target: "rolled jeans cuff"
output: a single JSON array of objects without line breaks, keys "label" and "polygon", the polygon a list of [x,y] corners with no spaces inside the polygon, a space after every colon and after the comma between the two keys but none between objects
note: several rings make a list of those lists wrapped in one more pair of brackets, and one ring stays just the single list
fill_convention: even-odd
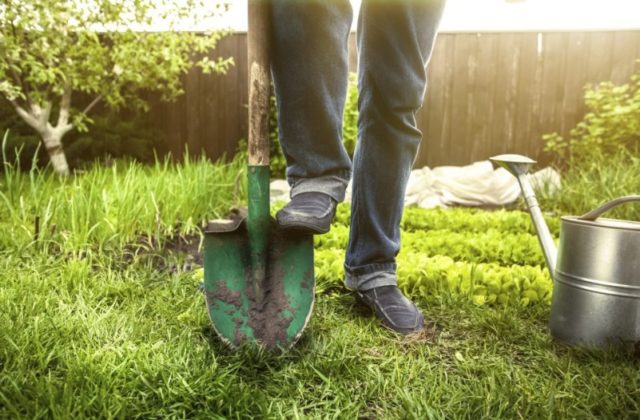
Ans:
[{"label": "rolled jeans cuff", "polygon": [[333,198],[337,202],[342,202],[345,198],[345,193],[350,177],[350,172],[345,172],[342,176],[336,175],[328,175],[312,178],[290,178],[289,182],[292,187],[290,193],[290,198],[292,198],[299,194],[309,192],[318,192],[326,194]]},{"label": "rolled jeans cuff", "polygon": [[366,266],[354,268],[356,269],[345,266],[345,285],[348,289],[360,291],[364,291],[383,286],[397,286],[397,281],[396,268],[395,264],[372,264]]}]

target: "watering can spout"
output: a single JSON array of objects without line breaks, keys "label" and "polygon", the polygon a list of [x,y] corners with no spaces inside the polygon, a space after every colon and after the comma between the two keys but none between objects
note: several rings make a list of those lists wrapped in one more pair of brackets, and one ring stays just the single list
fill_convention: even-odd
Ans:
[{"label": "watering can spout", "polygon": [[537,162],[525,156],[513,154],[506,154],[489,158],[493,163],[504,168],[516,177],[520,186],[522,194],[530,214],[550,272],[553,278],[556,266],[557,249],[552,236],[542,214],[540,207],[531,184],[527,175],[530,167]]}]

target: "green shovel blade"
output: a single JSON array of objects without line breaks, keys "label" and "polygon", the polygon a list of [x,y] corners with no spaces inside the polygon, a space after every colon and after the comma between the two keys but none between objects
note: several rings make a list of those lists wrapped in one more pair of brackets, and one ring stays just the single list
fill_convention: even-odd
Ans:
[{"label": "green shovel blade", "polygon": [[313,261],[313,241],[311,236],[286,234],[271,224],[268,235],[268,254],[265,280],[260,284],[263,295],[261,301],[256,300],[256,289],[250,262],[251,250],[247,225],[244,221],[232,232],[207,232],[205,239],[205,291],[209,316],[218,335],[228,344],[235,348],[251,341],[270,349],[286,349],[295,343],[302,333],[312,313],[315,283]]}]

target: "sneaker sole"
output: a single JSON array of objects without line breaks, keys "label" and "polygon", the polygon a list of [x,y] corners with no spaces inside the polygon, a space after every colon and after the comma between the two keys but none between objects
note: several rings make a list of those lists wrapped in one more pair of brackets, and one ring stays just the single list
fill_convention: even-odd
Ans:
[{"label": "sneaker sole", "polygon": [[301,221],[291,222],[284,222],[278,221],[278,226],[283,230],[290,231],[294,231],[299,233],[314,234],[323,234],[329,232],[330,226],[325,229],[320,228],[316,225],[310,223],[306,223]]}]

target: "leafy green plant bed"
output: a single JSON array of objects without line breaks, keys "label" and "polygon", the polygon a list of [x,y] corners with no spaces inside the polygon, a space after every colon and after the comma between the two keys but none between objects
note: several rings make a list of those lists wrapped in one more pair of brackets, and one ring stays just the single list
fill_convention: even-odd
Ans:
[{"label": "leafy green plant bed", "polygon": [[148,167],[120,162],[110,169],[98,166],[63,182],[44,172],[21,173],[9,171],[0,179],[0,248],[0,418],[280,418],[284,417],[411,418],[634,418],[640,416],[640,354],[567,348],[552,341],[547,330],[551,284],[525,212],[407,209],[403,224],[403,249],[398,258],[400,286],[417,301],[430,325],[422,333],[404,338],[384,329],[342,286],[342,266],[348,229],[348,206],[340,205],[337,221],[328,235],[316,237],[317,304],[311,322],[302,339],[289,354],[278,356],[247,348],[233,353],[215,338],[198,285],[199,228],[207,218],[221,217],[244,196],[241,161],[223,165],[197,160],[177,165],[159,164]]},{"label": "leafy green plant bed", "polygon": [[[398,257],[398,274],[400,287],[411,296],[420,297],[451,295],[461,296],[476,304],[525,305],[536,303],[550,304],[552,285],[537,238],[532,232],[533,227],[526,212],[502,211],[491,212],[467,209],[429,210],[411,208],[406,210],[402,225],[402,249]],[[321,290],[341,284],[344,274],[343,270],[344,250],[348,241],[348,205],[340,205],[337,220],[329,234],[315,237],[317,276]],[[557,232],[559,224],[550,218],[552,229]]]}]

